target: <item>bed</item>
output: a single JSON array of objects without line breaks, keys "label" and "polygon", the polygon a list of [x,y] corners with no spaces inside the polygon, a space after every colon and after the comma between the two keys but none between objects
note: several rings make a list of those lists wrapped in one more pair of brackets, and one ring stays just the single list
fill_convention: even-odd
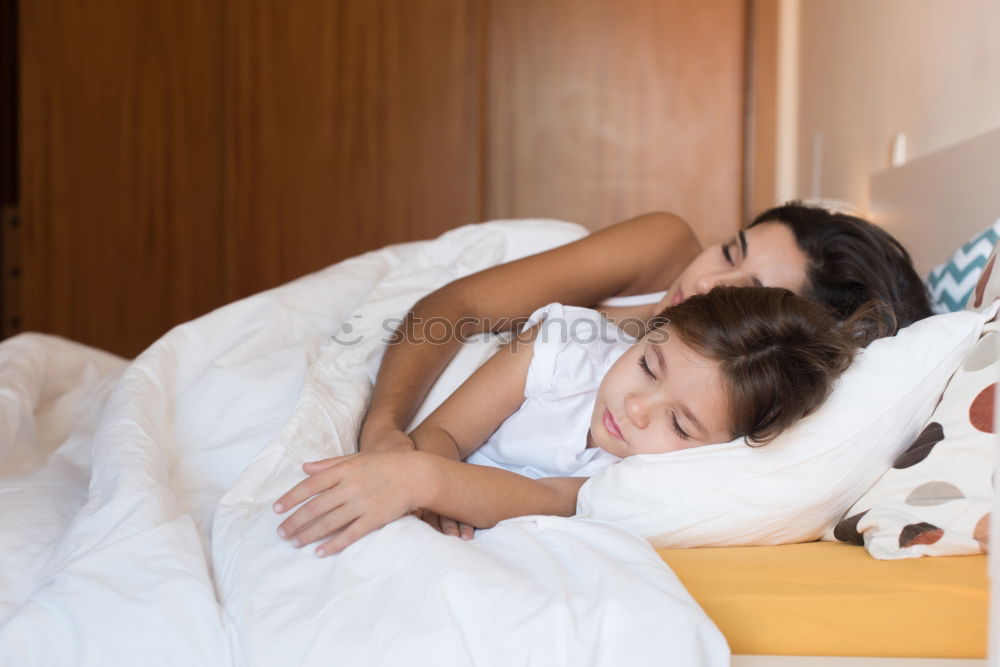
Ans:
[{"label": "bed", "polygon": [[[438,534],[410,516],[391,524],[334,558],[319,559],[276,538],[271,503],[301,477],[300,462],[351,451],[389,323],[421,295],[461,275],[580,237],[581,227],[541,220],[496,222],[460,228],[432,241],[395,246],[367,254],[227,306],[174,329],[131,362],[54,336],[25,334],[0,343],[0,664],[128,664],[263,665],[279,664],[486,665],[725,665],[755,665],[814,664],[807,656],[891,655],[961,659],[984,655],[986,597],[986,556],[884,563],[871,560],[860,547],[826,543],[763,547],[653,550],[640,536],[607,520],[527,517],[502,523],[467,543]],[[864,631],[866,619],[877,619],[887,613],[932,625],[900,629],[898,644]],[[908,603],[943,590],[896,586],[905,581],[948,582],[934,616]],[[866,660],[848,656],[843,664],[864,667]],[[883,587],[849,585],[878,579]],[[844,613],[861,605],[868,615]]]},{"label": "bed", "polygon": [[[735,655],[833,656],[861,656],[885,658],[925,658],[976,659],[985,656],[987,641],[988,591],[986,555],[885,561],[873,559],[862,547],[828,542],[778,546],[658,550],[661,556],[722,631]],[[853,665],[852,658],[829,663]]]}]

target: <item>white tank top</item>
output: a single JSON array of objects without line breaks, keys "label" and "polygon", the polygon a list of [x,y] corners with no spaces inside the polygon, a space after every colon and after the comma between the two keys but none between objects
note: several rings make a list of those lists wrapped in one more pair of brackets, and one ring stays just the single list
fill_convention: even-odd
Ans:
[{"label": "white tank top", "polygon": [[611,297],[601,302],[600,306],[609,307],[625,307],[643,305],[653,305],[659,303],[662,298],[666,295],[667,291],[664,291],[646,294]]},{"label": "white tank top", "polygon": [[635,341],[594,310],[553,303],[535,311],[524,327],[539,326],[533,345],[533,355],[526,374],[523,405],[502,423],[483,445],[465,459],[467,463],[501,468],[535,479],[546,477],[590,477],[620,458],[598,447],[586,447],[598,388],[606,372]]}]

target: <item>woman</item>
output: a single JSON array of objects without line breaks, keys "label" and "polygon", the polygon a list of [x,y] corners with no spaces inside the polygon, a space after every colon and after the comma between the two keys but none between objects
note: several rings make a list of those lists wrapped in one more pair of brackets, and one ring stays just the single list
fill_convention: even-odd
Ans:
[{"label": "woman", "polygon": [[[551,302],[595,307],[612,320],[652,317],[662,305],[671,305],[718,285],[782,287],[830,307],[839,319],[846,319],[865,303],[876,299],[892,306],[897,324],[890,332],[931,314],[925,290],[904,248],[888,233],[860,218],[794,202],[765,211],[730,240],[703,250],[685,221],[668,213],[651,213],[621,222],[570,244],[470,275],[447,285],[417,301],[403,324],[407,334],[386,349],[359,441],[359,451],[410,450],[415,446],[404,430],[433,383],[458,350],[463,337],[488,330],[510,330],[540,307]],[[423,323],[433,321],[438,325],[447,320],[456,332],[442,343],[439,331],[424,335]],[[640,304],[614,305],[610,298],[644,294]]]}]

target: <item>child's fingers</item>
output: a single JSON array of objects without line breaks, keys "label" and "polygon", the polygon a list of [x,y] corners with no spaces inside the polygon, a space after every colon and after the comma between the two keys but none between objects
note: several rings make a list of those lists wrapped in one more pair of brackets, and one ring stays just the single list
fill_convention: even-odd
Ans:
[{"label": "child's fingers", "polygon": [[303,469],[308,474],[314,474],[320,471],[327,469],[332,466],[342,462],[347,459],[354,457],[357,454],[344,455],[346,456],[333,457],[316,461],[306,462],[303,463]]},{"label": "child's fingers", "polygon": [[459,523],[460,537],[465,540],[469,540],[473,539],[474,535],[475,527],[468,524],[463,523]]},{"label": "child's fingers", "polygon": [[337,480],[318,476],[310,476],[300,482],[275,502],[272,509],[277,513],[281,514],[293,507],[312,497],[336,486]]},{"label": "child's fingers", "polygon": [[355,454],[337,457],[314,463],[323,463],[324,467],[316,469],[309,468],[312,462],[303,463],[303,467],[309,476],[301,481],[274,503],[273,508],[274,512],[281,514],[302,502],[320,493],[336,486],[339,476],[334,471],[325,476],[319,474],[356,456]]},{"label": "child's fingers", "polygon": [[342,530],[332,539],[320,545],[315,551],[316,555],[320,557],[324,557],[332,554],[339,553],[355,542],[370,533],[382,527],[382,524],[365,518],[366,517],[360,517]]},{"label": "child's fingers", "polygon": [[455,536],[459,536],[459,524],[455,520],[445,517],[440,517],[441,532],[447,535]]},{"label": "child's fingers", "polygon": [[358,518],[358,512],[342,505],[335,509],[328,511],[301,529],[291,537],[292,544],[297,547],[303,546],[328,537],[343,529]]},{"label": "child's fingers", "polygon": [[441,518],[438,514],[428,510],[422,509],[421,508],[419,518],[428,524],[435,530],[439,532],[442,530],[440,522]]},{"label": "child's fingers", "polygon": [[[299,533],[307,528],[311,528],[315,522],[343,505],[343,500],[335,496],[333,492],[328,491],[318,494],[300,507],[283,521],[277,528],[278,535],[284,539],[291,540],[296,537],[300,537]],[[300,539],[300,544],[308,543]],[[313,539],[318,539],[321,535]]]},{"label": "child's fingers", "polygon": [[302,467],[308,473],[313,473],[329,467],[334,464],[336,458],[329,458],[320,460],[303,462]]}]

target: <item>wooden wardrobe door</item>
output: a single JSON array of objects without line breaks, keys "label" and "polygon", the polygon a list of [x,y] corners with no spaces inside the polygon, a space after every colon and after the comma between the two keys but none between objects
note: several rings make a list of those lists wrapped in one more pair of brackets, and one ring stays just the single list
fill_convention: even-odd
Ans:
[{"label": "wooden wardrobe door", "polygon": [[21,81],[21,143],[20,314],[23,329],[56,333],[127,356],[137,354],[171,326],[219,306],[224,296],[219,253],[221,241],[222,167],[219,137],[222,131],[221,4],[202,0],[135,2],[131,0],[91,0],[84,2],[33,0],[20,3]]},{"label": "wooden wardrobe door", "polygon": [[483,14],[478,0],[364,0],[312,1],[261,0],[229,3],[227,31],[225,264],[229,299],[257,292],[340,260],[387,244],[433,237],[448,229],[481,219],[481,86]]},{"label": "wooden wardrobe door", "polygon": [[744,4],[743,0],[617,0],[508,0],[490,3],[487,123],[486,217],[558,217],[596,228],[651,210],[672,210],[689,220],[703,242],[714,242],[733,233],[740,223],[741,205]]},{"label": "wooden wardrobe door", "polygon": [[484,16],[480,0],[315,0],[290,3],[280,0],[96,0],[68,3],[56,0],[21,3],[22,77],[21,123],[22,223],[18,252],[23,278],[18,290],[22,329],[55,333],[132,357],[173,326],[239,298],[274,286],[356,254],[388,244],[429,237],[482,218],[482,84]]},{"label": "wooden wardrobe door", "polygon": [[552,216],[577,221],[594,228],[656,208],[684,215],[707,243],[734,231],[740,212],[742,68],[744,0],[419,0],[82,0],[35,0],[21,4],[21,222],[16,258],[22,271],[17,291],[22,329],[55,333],[131,357],[171,327],[232,301],[383,245],[434,236],[450,228],[487,218]]}]

